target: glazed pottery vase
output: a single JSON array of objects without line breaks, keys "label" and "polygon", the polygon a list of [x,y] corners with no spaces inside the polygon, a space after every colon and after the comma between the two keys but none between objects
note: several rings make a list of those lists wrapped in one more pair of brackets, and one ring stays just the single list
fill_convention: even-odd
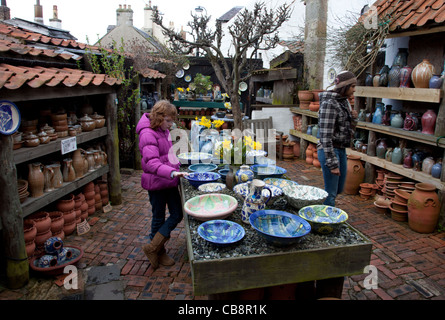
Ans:
[{"label": "glazed pottery vase", "polygon": [[365,121],[366,119],[366,110],[364,109],[360,109],[358,116],[358,121]]},{"label": "glazed pottery vase", "polygon": [[435,127],[437,116],[435,112],[431,109],[429,109],[422,115],[421,119],[422,129],[422,133],[429,134],[434,134]]},{"label": "glazed pottery vase", "polygon": [[72,164],[76,173],[76,177],[79,178],[83,176],[84,174],[84,157],[82,153],[83,151],[82,149],[78,149],[73,152],[72,160]]},{"label": "glazed pottery vase", "polygon": [[[244,201],[242,209],[241,218],[243,222],[249,224],[249,218],[252,213],[256,211],[263,210],[270,199],[272,195],[269,189],[265,188],[265,182],[261,180],[255,179],[250,183],[249,192]],[[262,195],[263,190],[267,190],[269,194],[267,197]]]},{"label": "glazed pottery vase", "polygon": [[65,247],[58,251],[57,255],[57,259],[59,264],[63,264],[66,260],[70,260],[72,258],[73,254],[72,249],[71,251],[70,249]]},{"label": "glazed pottery vase", "polygon": [[391,120],[391,127],[398,128],[402,128],[404,123],[404,120],[401,114],[400,113],[396,113]]},{"label": "glazed pottery vase", "polygon": [[395,147],[392,153],[392,155],[391,162],[395,164],[402,164],[403,156],[402,149],[399,147]]},{"label": "glazed pottery vase", "polygon": [[57,237],[51,237],[45,241],[44,246],[45,252],[49,254],[53,255],[57,254],[58,251],[62,249],[63,245],[63,240]]},{"label": "glazed pottery vase", "polygon": [[395,57],[393,62],[393,66],[396,66],[394,65],[401,67],[405,66],[407,62],[408,54],[407,48],[399,48],[398,52]]},{"label": "glazed pottery vase", "polygon": [[417,119],[415,116],[414,118],[412,114],[406,114],[405,120],[404,121],[403,128],[404,130],[413,131],[417,130]]},{"label": "glazed pottery vase", "polygon": [[63,160],[64,165],[63,168],[63,180],[66,182],[71,182],[75,180],[76,178],[76,173],[72,164],[72,159],[68,158],[67,158]]},{"label": "glazed pottery vase", "polygon": [[400,87],[404,88],[408,88],[411,87],[411,78],[412,68],[406,65],[400,70]]},{"label": "glazed pottery vase", "polygon": [[367,73],[365,80],[365,86],[373,86],[373,78],[371,74],[369,73]]},{"label": "glazed pottery vase", "polygon": [[51,164],[52,169],[53,167],[54,173],[52,183],[54,188],[58,188],[62,187],[63,183],[63,176],[60,163],[55,163]]},{"label": "glazed pottery vase", "polygon": [[311,132],[312,136],[318,137],[317,136],[319,131],[319,127],[316,123],[312,128],[312,134]]},{"label": "glazed pottery vase", "polygon": [[442,75],[433,75],[430,80],[429,83],[429,88],[436,89],[441,89],[443,81],[443,77],[440,76]]},{"label": "glazed pottery vase", "polygon": [[399,87],[400,85],[400,78],[401,66],[397,65],[393,65],[388,75],[388,87]]},{"label": "glazed pottery vase", "polygon": [[426,173],[427,174],[431,174],[431,171],[434,164],[434,160],[433,157],[428,157],[424,159],[422,163],[422,172]]},{"label": "glazed pottery vase", "polygon": [[347,155],[347,171],[345,184],[344,191],[347,194],[354,195],[358,193],[360,185],[363,181],[365,174],[365,169],[361,161],[360,156],[352,155]]},{"label": "glazed pottery vase", "polygon": [[391,162],[392,160],[392,158],[393,148],[388,148],[385,154],[385,160]]},{"label": "glazed pottery vase", "polygon": [[388,66],[389,65],[384,65],[380,71],[379,86],[382,87],[387,87],[388,85],[388,74],[390,70]]},{"label": "glazed pottery vase", "polygon": [[376,108],[372,119],[372,123],[378,124],[382,124],[383,110],[384,104],[380,102],[377,102],[376,104]]},{"label": "glazed pottery vase", "polygon": [[38,266],[41,268],[46,268],[53,267],[57,265],[57,257],[49,254],[41,256],[38,261]]},{"label": "glazed pottery vase", "polygon": [[28,170],[29,168],[28,177],[28,184],[30,192],[30,197],[36,198],[42,196],[44,192],[44,175],[42,169],[42,164],[37,162],[35,163],[28,164]]},{"label": "glazed pottery vase", "polygon": [[408,151],[404,157],[403,162],[403,167],[406,168],[413,168],[413,162],[412,157],[413,153],[412,151]]},{"label": "glazed pottery vase", "polygon": [[433,65],[430,63],[428,59],[424,59],[422,62],[417,65],[416,66],[413,70],[411,74],[411,78],[415,88],[428,88],[429,86],[429,82],[432,77],[435,73],[435,69]]},{"label": "glazed pottery vase", "polygon": [[378,87],[379,85],[380,76],[381,76],[378,72],[373,78],[373,85],[374,87]]},{"label": "glazed pottery vase", "polygon": [[414,190],[408,200],[408,222],[411,229],[420,233],[430,233],[434,231],[438,221],[440,209],[440,205],[439,198],[436,192],[436,188],[434,185],[426,183],[417,183]]},{"label": "glazed pottery vase", "polygon": [[243,183],[247,182],[252,181],[254,177],[254,173],[253,172],[249,167],[248,165],[241,165],[239,171],[238,169],[235,175],[236,184],[237,183]]},{"label": "glazed pottery vase", "polygon": [[377,157],[381,159],[385,159],[385,155],[387,150],[387,146],[386,139],[377,139],[378,143],[376,147],[376,151]]},{"label": "glazed pottery vase", "polygon": [[53,167],[49,166],[45,166],[43,170],[44,178],[44,192],[49,192],[54,190],[53,182],[52,181],[54,177],[54,171]]},{"label": "glazed pottery vase", "polygon": [[412,158],[413,166],[413,170],[416,171],[421,171],[421,160],[418,154],[419,153],[413,153]]},{"label": "glazed pottery vase", "polygon": [[436,178],[440,179],[442,170],[442,161],[440,160],[436,162],[437,163],[433,165],[431,169],[431,175],[435,178]]}]

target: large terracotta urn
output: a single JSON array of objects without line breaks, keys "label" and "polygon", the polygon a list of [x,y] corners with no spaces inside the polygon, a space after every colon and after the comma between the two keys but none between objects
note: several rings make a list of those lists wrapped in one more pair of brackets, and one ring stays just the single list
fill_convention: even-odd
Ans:
[{"label": "large terracotta urn", "polygon": [[417,65],[416,65],[411,74],[411,78],[415,88],[429,88],[429,82],[431,78],[435,73],[435,69],[433,65],[430,63],[428,59],[424,59],[424,60]]},{"label": "large terracotta urn", "polygon": [[438,221],[440,209],[440,204],[438,196],[436,192],[436,188],[434,185],[427,183],[417,183],[414,190],[408,200],[408,219],[409,227],[414,231],[421,233],[430,233],[434,231]]},{"label": "large terracotta urn", "polygon": [[360,156],[352,155],[347,155],[347,171],[345,185],[344,189],[344,193],[354,195],[358,193],[360,185],[363,181],[365,173],[365,169],[361,161]]}]

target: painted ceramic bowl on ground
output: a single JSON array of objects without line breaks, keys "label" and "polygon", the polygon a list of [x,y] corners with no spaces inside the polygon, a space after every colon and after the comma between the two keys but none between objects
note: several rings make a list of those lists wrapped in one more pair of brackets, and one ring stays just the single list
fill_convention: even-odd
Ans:
[{"label": "painted ceramic bowl on ground", "polygon": [[35,271],[49,275],[59,275],[63,273],[66,266],[75,264],[81,259],[83,255],[83,251],[81,247],[74,246],[69,246],[65,247],[73,252],[72,253],[71,257],[63,262],[62,264],[58,263],[58,265],[45,267],[43,268],[38,265],[39,263],[40,256],[33,257],[29,262],[31,269]]},{"label": "painted ceramic bowl on ground", "polygon": [[192,172],[194,173],[189,173],[185,178],[189,181],[191,185],[197,188],[201,185],[207,183],[214,182],[220,178],[222,177],[219,173],[211,172]]},{"label": "painted ceramic bowl on ground", "polygon": [[[233,187],[233,190],[240,199],[244,201],[245,198],[248,194],[250,190],[249,189],[249,185],[251,185],[248,182],[244,183],[238,184]],[[263,188],[267,188],[271,193],[271,197],[267,204],[267,205],[271,205],[277,198],[283,194],[282,190],[278,187],[271,185],[267,185]],[[269,197],[269,193],[268,191],[263,189],[262,194],[265,197]]]},{"label": "painted ceramic bowl on ground", "polygon": [[320,234],[328,234],[332,232],[338,228],[342,224],[348,220],[348,214],[344,211],[335,207],[324,205],[313,205],[307,206],[299,210],[299,216],[304,219],[308,221],[311,225],[313,231]]},{"label": "painted ceramic bowl on ground", "polygon": [[272,178],[281,178],[283,174],[284,174],[288,171],[287,170],[278,166],[270,165],[253,165],[249,168],[254,172],[255,177],[259,179]]},{"label": "painted ceramic bowl on ground", "polygon": [[207,183],[200,185],[198,188],[198,190],[204,192],[213,193],[218,192],[226,188],[226,185],[222,183]]},{"label": "painted ceramic bowl on ground", "polygon": [[294,244],[299,242],[303,236],[307,235],[311,230],[311,226],[307,221],[296,215],[284,211],[272,210],[259,210],[252,214],[249,219],[251,225],[260,235],[264,237],[266,241],[274,245],[283,246]]},{"label": "painted ceramic bowl on ground", "polygon": [[190,171],[197,172],[211,172],[217,169],[217,165],[209,163],[201,163],[197,164],[194,164],[189,166],[188,168]]},{"label": "painted ceramic bowl on ground", "polygon": [[217,219],[222,219],[226,218],[232,214],[238,206],[238,201],[233,197],[228,195],[222,194],[214,193],[212,194],[207,194],[196,196],[188,200],[184,205],[184,209],[186,213],[196,219],[201,221],[205,221]]},{"label": "painted ceramic bowl on ground", "polygon": [[187,153],[182,153],[178,155],[178,158],[183,165],[188,165],[200,163],[210,163],[212,158],[212,155],[207,153],[191,152]]},{"label": "painted ceramic bowl on ground", "polygon": [[300,209],[304,207],[312,205],[323,204],[328,195],[326,191],[320,188],[306,185],[290,185],[283,187],[283,191],[287,199],[288,203],[296,209]]},{"label": "painted ceramic bowl on ground", "polygon": [[245,233],[244,228],[237,223],[232,221],[224,220],[211,220],[201,224],[197,230],[199,235],[204,239],[218,246],[226,246],[235,243],[239,241],[244,237]]},{"label": "painted ceramic bowl on ground", "polygon": [[292,185],[300,185],[296,182],[291,180],[278,178],[266,178],[262,180],[268,185],[272,185],[282,189],[287,186]]}]

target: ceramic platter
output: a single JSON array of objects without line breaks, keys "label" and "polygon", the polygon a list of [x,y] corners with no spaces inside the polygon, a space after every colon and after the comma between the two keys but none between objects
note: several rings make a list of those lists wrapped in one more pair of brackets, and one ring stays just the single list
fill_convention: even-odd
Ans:
[{"label": "ceramic platter", "polygon": [[298,215],[302,218],[308,221],[311,225],[313,232],[321,234],[328,234],[339,228],[340,225],[347,221],[349,215],[344,211],[335,207],[324,205],[312,205],[310,206],[306,206],[299,210]]},{"label": "ceramic platter", "polygon": [[10,135],[16,132],[20,125],[21,120],[21,116],[19,111],[15,104],[9,101],[4,100],[0,102],[0,133],[6,135]]},{"label": "ceramic platter", "polygon": [[216,183],[206,183],[199,186],[198,189],[199,191],[204,192],[211,193],[218,192],[226,188],[226,185],[222,183],[218,183],[214,182]]},{"label": "ceramic platter", "polygon": [[240,82],[239,86],[239,90],[243,92],[247,90],[248,86],[245,82]]},{"label": "ceramic platter", "polygon": [[184,70],[188,70],[190,67],[190,65],[189,64],[185,64],[183,67]]},{"label": "ceramic platter", "polygon": [[245,231],[243,227],[236,223],[232,221],[224,220],[211,220],[201,224],[197,230],[199,235],[204,239],[216,245],[221,246],[229,245],[237,242],[241,240],[245,235]]},{"label": "ceramic platter", "polygon": [[184,79],[186,82],[191,82],[192,78],[191,75],[186,75]]},{"label": "ceramic platter", "polygon": [[184,205],[184,209],[187,214],[200,221],[207,221],[217,219],[224,219],[231,215],[235,210],[238,206],[238,201],[234,197],[224,194],[214,193],[209,194],[205,194],[193,197],[187,201]]},{"label": "ceramic platter", "polygon": [[176,77],[178,78],[182,78],[184,75],[184,70],[180,69],[182,70],[180,70],[176,72]]}]

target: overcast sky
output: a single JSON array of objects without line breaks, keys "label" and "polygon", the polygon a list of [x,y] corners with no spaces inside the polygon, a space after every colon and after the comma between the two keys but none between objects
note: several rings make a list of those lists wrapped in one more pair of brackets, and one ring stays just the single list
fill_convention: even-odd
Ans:
[{"label": "overcast sky", "polygon": [[[149,0],[40,0],[43,10],[43,15],[44,23],[49,25],[49,21],[53,16],[53,5],[57,5],[58,9],[58,17],[62,22],[62,29],[68,30],[81,42],[86,42],[86,36],[90,38],[90,43],[94,43],[100,37],[106,34],[107,26],[116,24],[116,10],[120,4],[124,4],[131,5],[134,15],[134,27],[142,28],[144,21],[144,8]],[[164,24],[167,26],[169,21],[173,21],[176,29],[180,29],[182,24],[184,28],[191,17],[190,14],[198,5],[204,7],[209,15],[213,18],[218,18],[235,6],[247,6],[252,0],[225,0],[221,1],[209,0],[161,0],[152,0],[152,5],[157,5],[161,13],[164,13]],[[7,4],[11,11],[11,18],[17,17],[27,20],[34,21],[34,6],[37,0],[7,0]]]}]

